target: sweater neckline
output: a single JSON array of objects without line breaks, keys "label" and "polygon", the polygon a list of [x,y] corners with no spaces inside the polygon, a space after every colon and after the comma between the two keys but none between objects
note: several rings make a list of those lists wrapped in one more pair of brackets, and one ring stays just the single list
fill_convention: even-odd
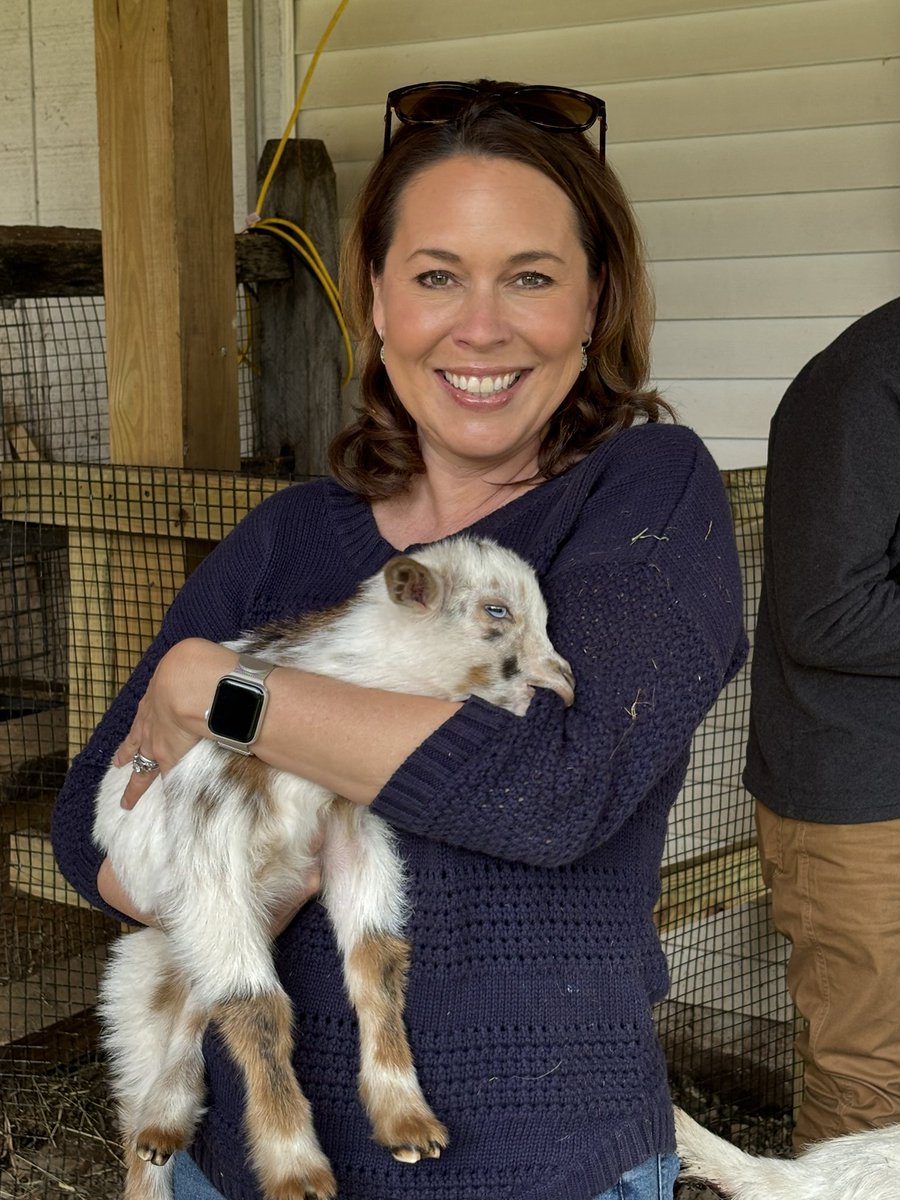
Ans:
[{"label": "sweater neckline", "polygon": [[[349,560],[364,573],[373,573],[380,569],[391,556],[412,551],[424,543],[414,543],[399,549],[382,536],[378,528],[369,502],[349,491],[333,479],[328,479],[326,494],[336,532],[344,552]],[[561,474],[518,496],[457,532],[490,536],[517,520],[536,503],[545,503],[551,493],[566,485],[570,478],[579,473],[584,463],[590,460],[590,455]]]}]

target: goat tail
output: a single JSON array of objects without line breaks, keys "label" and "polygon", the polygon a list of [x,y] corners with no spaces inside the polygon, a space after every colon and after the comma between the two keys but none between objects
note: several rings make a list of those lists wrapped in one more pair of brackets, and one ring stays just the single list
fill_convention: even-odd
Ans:
[{"label": "goat tail", "polygon": [[734,1200],[755,1200],[764,1193],[757,1191],[759,1161],[714,1134],[696,1122],[681,1109],[675,1108],[675,1123],[677,1152],[682,1162],[682,1174],[699,1177],[721,1189]]}]

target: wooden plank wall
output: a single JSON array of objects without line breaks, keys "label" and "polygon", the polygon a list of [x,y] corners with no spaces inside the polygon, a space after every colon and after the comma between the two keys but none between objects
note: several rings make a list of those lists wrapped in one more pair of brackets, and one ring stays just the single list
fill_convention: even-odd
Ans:
[{"label": "wooden plank wall", "polygon": [[[723,469],[764,463],[768,420],[786,385],[803,363],[856,317],[900,293],[900,4],[895,0],[619,0],[517,0],[516,4],[461,0],[447,6],[434,0],[351,0],[321,59],[299,123],[300,135],[324,138],[336,168],[341,208],[345,213],[372,157],[380,151],[384,97],[390,88],[421,80],[490,76],[579,86],[604,97],[610,110],[609,154],[635,202],[650,252],[658,301],[654,362],[656,377],[685,420],[705,438]],[[333,9],[335,0],[295,0],[297,75],[300,79]]]}]

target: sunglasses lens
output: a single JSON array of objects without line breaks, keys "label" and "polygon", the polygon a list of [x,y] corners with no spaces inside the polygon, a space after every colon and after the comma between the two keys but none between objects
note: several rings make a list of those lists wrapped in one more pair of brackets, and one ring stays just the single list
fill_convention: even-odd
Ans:
[{"label": "sunglasses lens", "polygon": [[596,118],[598,109],[586,99],[574,93],[537,90],[523,91],[508,99],[505,106],[530,123],[553,130],[581,130],[589,127]]},{"label": "sunglasses lens", "polygon": [[457,118],[472,101],[475,94],[474,89],[460,88],[425,88],[406,93],[394,103],[394,111],[401,120],[413,123],[435,123],[450,122]]}]

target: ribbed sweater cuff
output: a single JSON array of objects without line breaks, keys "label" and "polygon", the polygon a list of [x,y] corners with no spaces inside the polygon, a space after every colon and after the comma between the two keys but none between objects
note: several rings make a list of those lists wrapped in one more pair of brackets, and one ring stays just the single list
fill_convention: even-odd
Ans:
[{"label": "ribbed sweater cuff", "polygon": [[433,823],[429,815],[434,798],[441,795],[459,770],[488,742],[494,739],[508,722],[522,719],[478,698],[470,698],[457,713],[435,731],[396,771],[373,802],[372,809],[390,823],[394,823],[410,832],[428,832]]}]

